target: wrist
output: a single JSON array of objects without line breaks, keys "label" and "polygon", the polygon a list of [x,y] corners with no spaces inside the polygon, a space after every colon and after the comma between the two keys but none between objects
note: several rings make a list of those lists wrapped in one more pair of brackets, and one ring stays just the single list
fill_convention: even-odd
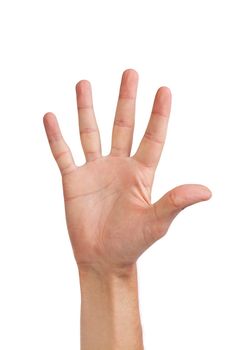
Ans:
[{"label": "wrist", "polygon": [[121,265],[113,266],[105,266],[98,264],[78,264],[78,268],[80,279],[87,277],[91,277],[103,280],[120,279],[124,279],[126,280],[131,278],[134,276],[137,269],[136,263],[132,264],[119,266]]},{"label": "wrist", "polygon": [[[137,273],[136,263],[130,266],[105,268],[97,266],[83,265],[78,265],[80,279],[81,301],[81,349],[93,349],[93,348],[126,350],[139,350],[143,349],[141,324],[139,311],[138,298]],[[92,335],[90,338],[90,332]]]}]

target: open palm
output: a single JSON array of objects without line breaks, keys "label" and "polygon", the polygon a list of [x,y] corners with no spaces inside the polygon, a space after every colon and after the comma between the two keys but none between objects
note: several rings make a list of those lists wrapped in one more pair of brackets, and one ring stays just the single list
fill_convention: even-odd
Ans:
[{"label": "open palm", "polygon": [[203,185],[191,184],[178,186],[167,193],[155,203],[151,204],[151,193],[155,171],[159,161],[165,140],[171,105],[171,91],[166,87],[160,87],[156,94],[147,128],[136,153],[130,157],[133,135],[138,74],[135,70],[129,69],[123,72],[112,134],[112,142],[110,154],[102,157],[100,137],[93,108],[91,85],[88,80],[81,80],[76,86],[80,136],[87,163],[81,166],[76,166],[69,148],[63,138],[55,115],[49,111],[44,117],[44,125],[52,152],[61,172],[65,205],[67,226],[75,257],[78,264],[87,264],[103,267],[122,266],[134,263],[141,254],[152,244],[166,233],[173,219],[185,207],[210,198],[211,192]]}]

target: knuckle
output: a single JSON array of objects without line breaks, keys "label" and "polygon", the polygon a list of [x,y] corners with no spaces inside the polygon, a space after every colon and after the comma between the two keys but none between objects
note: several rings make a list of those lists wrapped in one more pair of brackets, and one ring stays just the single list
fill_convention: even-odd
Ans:
[{"label": "knuckle", "polygon": [[84,129],[80,130],[80,135],[86,134],[97,133],[98,131],[98,129],[96,128],[82,128]]},{"label": "knuckle", "polygon": [[155,134],[149,131],[146,131],[144,135],[144,137],[148,140],[160,145],[163,145],[164,144],[164,140],[158,138],[158,136],[157,138]]},{"label": "knuckle", "polygon": [[114,124],[115,126],[129,128],[133,128],[133,123],[130,123],[126,120],[122,118],[117,118],[116,120],[115,118]]},{"label": "knuckle", "polygon": [[178,203],[176,195],[174,191],[170,191],[168,195],[168,198],[170,203],[175,209],[179,209],[180,207],[179,203]]}]

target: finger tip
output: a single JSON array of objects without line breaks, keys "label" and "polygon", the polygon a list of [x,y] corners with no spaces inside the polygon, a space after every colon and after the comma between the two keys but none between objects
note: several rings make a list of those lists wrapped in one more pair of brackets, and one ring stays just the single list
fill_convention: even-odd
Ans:
[{"label": "finger tip", "polygon": [[131,68],[128,68],[124,70],[123,73],[124,76],[128,76],[137,80],[138,80],[139,75],[137,71],[135,69]]},{"label": "finger tip", "polygon": [[178,197],[185,198],[186,201],[194,204],[202,201],[206,201],[210,199],[212,195],[212,193],[209,188],[203,185],[199,184],[187,184],[179,186],[176,189],[176,193]]},{"label": "finger tip", "polygon": [[47,132],[51,132],[49,131],[52,130],[57,127],[57,119],[54,113],[50,112],[46,112],[43,117],[43,123],[45,128]]},{"label": "finger tip", "polygon": [[212,195],[212,191],[211,191],[208,189],[207,189],[205,194],[206,198],[206,200],[207,200],[211,199],[213,194]]},{"label": "finger tip", "polygon": [[208,200],[212,197],[212,192],[208,187],[201,185],[200,189],[199,187],[199,192],[203,201]]},{"label": "finger tip", "polygon": [[43,117],[43,122],[46,123],[50,121],[50,120],[55,118],[55,117],[54,113],[50,112],[46,112]]},{"label": "finger tip", "polygon": [[166,95],[168,95],[171,99],[172,95],[171,90],[168,86],[163,85],[165,86],[161,86],[158,90],[158,91],[164,93],[162,94],[166,93]]},{"label": "finger tip", "polygon": [[81,92],[87,88],[90,88],[91,86],[91,85],[90,81],[86,79],[81,79],[83,80],[78,81],[75,86],[75,88],[77,92]]}]

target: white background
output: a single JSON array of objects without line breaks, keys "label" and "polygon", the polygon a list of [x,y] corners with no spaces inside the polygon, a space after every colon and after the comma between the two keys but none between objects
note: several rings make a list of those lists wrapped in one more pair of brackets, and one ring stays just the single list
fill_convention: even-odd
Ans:
[{"label": "white background", "polygon": [[155,178],[152,197],[154,201],[171,188],[184,183],[200,183],[209,187],[213,194],[211,200],[187,208],[175,220],[166,236],[149,248],[138,261],[140,308],[146,350],[197,350],[216,349],[233,350],[233,289],[232,276],[233,262],[232,195],[232,153],[233,145],[231,121],[233,116],[232,96],[233,68],[232,35],[233,29],[231,1],[180,0],[134,1],[72,0],[4,1],[0,5],[0,51],[0,139],[1,161],[0,278],[0,348],[6,350],[24,350],[79,349],[79,328],[80,296],[78,274],[66,230],[60,173],[49,149],[42,121],[43,115],[50,110],[56,114],[64,136],[73,151],[77,164],[84,164],[84,158],[79,141],[75,93],[75,84],[82,79],[91,80],[95,111],[101,133],[104,155],[109,152],[112,126],[122,72],[129,67],[138,70],[139,76],[136,122],[133,149],[134,153],[146,127],[156,91],[163,84],[171,89],[173,100],[166,144]]}]

